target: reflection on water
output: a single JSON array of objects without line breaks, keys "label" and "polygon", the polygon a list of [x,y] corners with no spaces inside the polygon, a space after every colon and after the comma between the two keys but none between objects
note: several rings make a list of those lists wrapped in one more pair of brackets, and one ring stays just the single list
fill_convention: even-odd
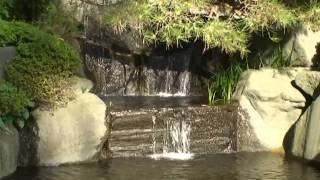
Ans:
[{"label": "reflection on water", "polygon": [[147,108],[166,107],[184,107],[192,105],[196,105],[207,104],[207,98],[203,96],[199,96],[177,97],[171,97],[149,96],[101,96],[102,99],[108,104],[111,102],[113,106],[113,109],[126,109],[129,107],[132,109],[143,108]]},{"label": "reflection on water", "polygon": [[15,174],[5,180],[162,180],[166,179],[171,180],[250,180],[248,179],[263,180],[273,179],[282,180],[320,180],[320,171],[313,167],[302,164],[298,162],[292,162],[284,160],[280,155],[268,153],[238,153],[236,154],[221,154],[201,156],[195,156],[195,158],[187,161],[161,160],[155,160],[147,158],[131,158],[127,159],[123,158],[112,159],[107,162],[101,163],[72,166],[66,166],[46,168],[21,168]]}]

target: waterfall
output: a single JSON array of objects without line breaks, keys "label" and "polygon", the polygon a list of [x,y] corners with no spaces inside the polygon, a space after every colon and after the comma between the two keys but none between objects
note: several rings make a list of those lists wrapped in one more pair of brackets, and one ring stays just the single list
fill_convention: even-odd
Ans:
[{"label": "waterfall", "polygon": [[189,52],[168,54],[160,56],[151,56],[145,59],[132,60],[128,61],[111,59],[108,55],[108,50],[96,44],[90,44],[88,41],[85,48],[86,65],[88,72],[94,80],[96,85],[95,90],[96,93],[103,96],[162,96],[166,97],[171,96],[188,96],[194,93],[191,86],[192,74],[190,70],[191,53]]},{"label": "waterfall", "polygon": [[193,155],[190,151],[190,137],[191,127],[190,123],[187,122],[183,120],[179,121],[174,121],[168,120],[164,123],[166,128],[163,134],[163,142],[162,153],[158,154],[156,151],[157,144],[155,134],[156,128],[155,130],[156,124],[156,118],[152,116],[153,126],[153,132],[154,130],[153,137],[153,154],[149,156],[154,159],[160,159],[164,158],[173,159],[185,160],[190,159],[194,156]]}]

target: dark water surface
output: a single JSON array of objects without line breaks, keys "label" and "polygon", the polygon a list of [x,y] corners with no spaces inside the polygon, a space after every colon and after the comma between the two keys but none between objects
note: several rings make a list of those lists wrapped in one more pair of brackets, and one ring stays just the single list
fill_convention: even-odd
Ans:
[{"label": "dark water surface", "polygon": [[202,96],[190,96],[184,97],[186,96],[180,97],[181,96],[172,97],[150,96],[103,96],[101,97],[108,105],[111,101],[113,109],[127,109],[129,106],[131,109],[146,108],[157,108],[162,107],[160,108],[169,107],[186,107],[192,105],[199,105],[208,104],[208,101],[206,97]]},{"label": "dark water surface", "polygon": [[296,161],[285,161],[282,156],[270,153],[238,153],[236,154],[217,154],[213,155],[197,156],[192,160],[183,161],[171,160],[155,160],[147,158],[120,158],[112,159],[106,162],[82,165],[67,166],[40,168],[21,168],[13,175],[5,180],[248,180],[252,179],[257,180],[267,180],[271,179],[282,180],[320,180],[320,170],[316,167],[308,166]]}]

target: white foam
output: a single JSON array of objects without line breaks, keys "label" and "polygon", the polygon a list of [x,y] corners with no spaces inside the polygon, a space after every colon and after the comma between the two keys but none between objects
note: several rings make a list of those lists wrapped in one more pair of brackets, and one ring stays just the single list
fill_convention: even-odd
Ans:
[{"label": "white foam", "polygon": [[171,152],[173,153],[168,153],[156,154],[148,155],[148,157],[149,157],[156,160],[163,159],[180,160],[188,160],[193,159],[194,155],[195,154],[189,153],[175,153]]},{"label": "white foam", "polygon": [[183,97],[188,95],[185,93],[179,92],[174,94],[163,92],[161,92],[157,94],[157,96],[164,97]]}]

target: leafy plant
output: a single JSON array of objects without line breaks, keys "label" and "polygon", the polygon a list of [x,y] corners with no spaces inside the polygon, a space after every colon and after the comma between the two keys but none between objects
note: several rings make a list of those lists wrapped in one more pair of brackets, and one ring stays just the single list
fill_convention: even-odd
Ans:
[{"label": "leafy plant", "polygon": [[213,105],[216,102],[221,100],[224,102],[230,101],[232,95],[236,88],[238,82],[242,73],[243,73],[245,69],[242,63],[237,62],[228,67],[227,69],[216,74],[209,80],[208,85],[208,89],[209,105]]},{"label": "leafy plant", "polygon": [[15,123],[19,121],[24,121],[28,119],[29,117],[29,112],[28,108],[33,107],[34,105],[30,98],[25,94],[25,92],[18,89],[9,83],[4,81],[0,81],[0,129],[5,129],[5,124],[11,123]]}]

